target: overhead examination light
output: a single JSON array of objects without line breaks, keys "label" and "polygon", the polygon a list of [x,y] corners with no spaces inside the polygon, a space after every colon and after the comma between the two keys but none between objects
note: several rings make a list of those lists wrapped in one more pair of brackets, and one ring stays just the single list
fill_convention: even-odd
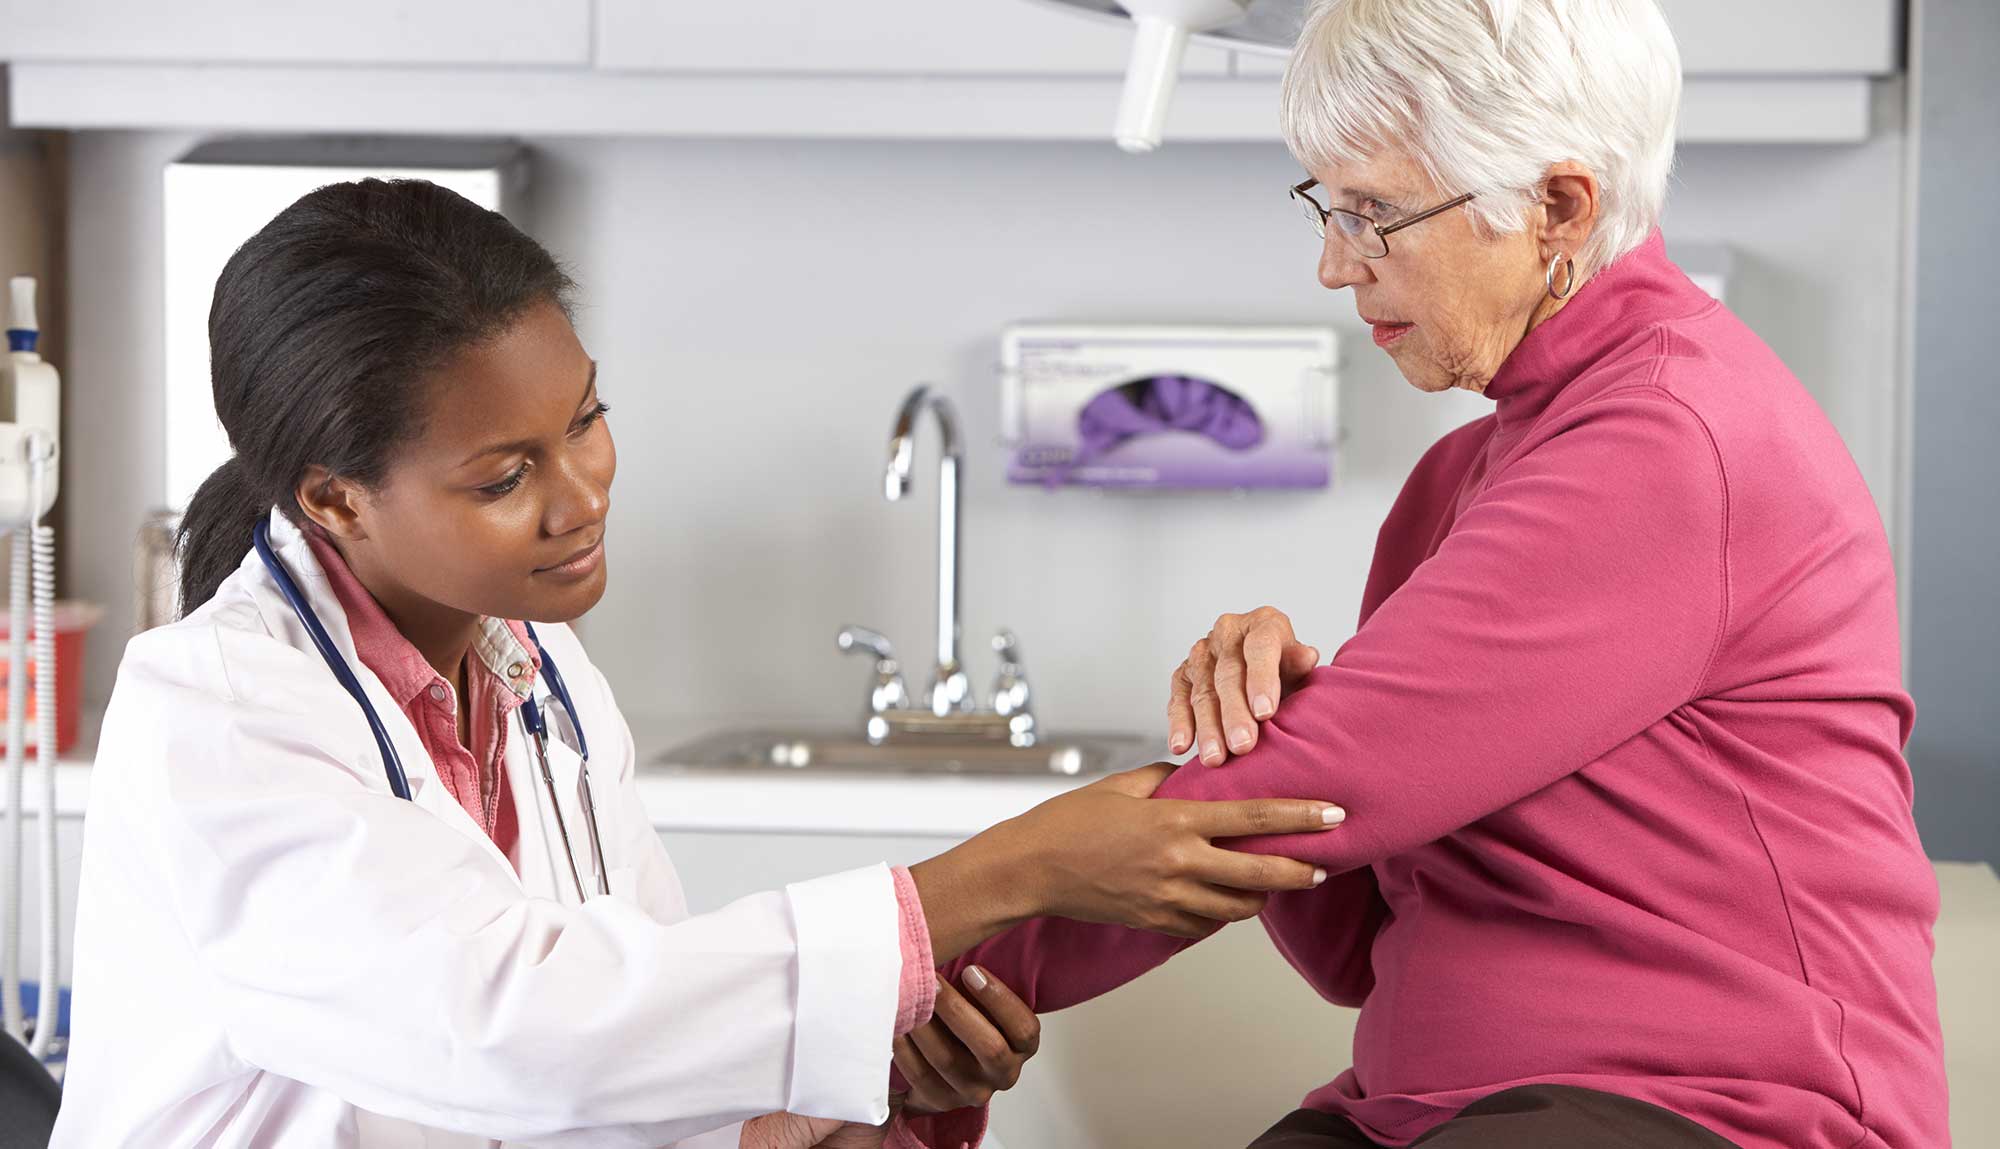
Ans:
[{"label": "overhead examination light", "polygon": [[1189,40],[1230,50],[1284,57],[1291,52],[1304,18],[1305,0],[1036,0],[1042,3],[1097,17],[1132,23],[1135,27],[1133,48],[1116,122],[1115,137],[1119,147],[1129,152],[1150,152],[1159,146],[1169,105]]}]

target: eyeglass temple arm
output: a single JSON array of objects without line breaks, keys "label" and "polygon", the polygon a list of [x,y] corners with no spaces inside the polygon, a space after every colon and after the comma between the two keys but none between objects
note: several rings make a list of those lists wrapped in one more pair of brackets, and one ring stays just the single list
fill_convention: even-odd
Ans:
[{"label": "eyeglass temple arm", "polygon": [[1466,193],[1456,198],[1385,227],[1377,226],[1375,230],[1378,235],[1385,236],[1467,203],[1475,198],[1474,193]]}]

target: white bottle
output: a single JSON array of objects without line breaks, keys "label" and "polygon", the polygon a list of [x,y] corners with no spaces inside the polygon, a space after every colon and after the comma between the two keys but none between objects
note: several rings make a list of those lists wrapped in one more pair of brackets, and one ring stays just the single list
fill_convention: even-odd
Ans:
[{"label": "white bottle", "polygon": [[[36,280],[17,276],[10,281],[11,308],[7,331],[8,353],[0,363],[0,423],[0,524],[11,526],[25,525],[45,513],[56,500],[60,419],[60,379],[57,371],[37,354]],[[29,508],[30,475],[28,445],[32,436],[41,440],[48,450],[40,484],[40,506]]]}]

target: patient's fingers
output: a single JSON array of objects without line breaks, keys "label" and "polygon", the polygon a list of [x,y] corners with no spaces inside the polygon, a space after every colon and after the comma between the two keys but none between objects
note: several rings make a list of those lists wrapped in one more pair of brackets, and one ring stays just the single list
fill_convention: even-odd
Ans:
[{"label": "patient's fingers", "polygon": [[1256,736],[1256,722],[1250,716],[1246,690],[1247,671],[1245,650],[1241,637],[1231,641],[1219,641],[1214,634],[1209,640],[1215,659],[1212,674],[1220,727],[1226,748],[1230,754],[1242,754],[1254,747]]},{"label": "patient's fingers", "polygon": [[1280,616],[1255,623],[1247,633],[1242,647],[1244,696],[1241,700],[1224,699],[1225,718],[1229,718],[1232,701],[1241,701],[1243,710],[1237,719],[1244,722],[1252,746],[1255,739],[1255,723],[1275,714],[1282,690],[1281,659],[1286,650],[1294,641],[1289,621]]},{"label": "patient's fingers", "polygon": [[1215,848],[1199,864],[1200,877],[1207,882],[1237,890],[1274,892],[1315,888],[1325,881],[1325,871],[1308,863],[1294,859]]},{"label": "patient's fingers", "polygon": [[1241,800],[1185,803],[1187,810],[1181,811],[1194,831],[1209,839],[1267,834],[1323,831],[1338,825],[1345,819],[1345,811],[1339,806],[1328,802],[1300,799],[1249,799]]},{"label": "patient's fingers", "polygon": [[1195,740],[1202,761],[1209,766],[1219,765],[1228,758],[1223,739],[1221,713],[1214,681],[1215,656],[1208,640],[1204,639],[1192,648],[1185,666],[1190,688],[1190,701],[1195,721]]},{"label": "patient's fingers", "polygon": [[1012,1049],[1025,1057],[1034,1055],[1038,1051],[1041,1029],[1038,1017],[1010,988],[989,972],[978,966],[971,966],[964,971],[961,980],[1003,1035]]},{"label": "patient's fingers", "polygon": [[1195,718],[1190,696],[1191,688],[1186,661],[1175,668],[1170,680],[1170,694],[1168,706],[1169,748],[1174,755],[1185,753],[1193,746],[1195,734]]}]

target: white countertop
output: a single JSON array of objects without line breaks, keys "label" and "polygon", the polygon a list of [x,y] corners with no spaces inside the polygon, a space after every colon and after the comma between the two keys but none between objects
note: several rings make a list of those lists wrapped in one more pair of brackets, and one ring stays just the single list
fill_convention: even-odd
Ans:
[{"label": "white countertop", "polygon": [[641,770],[639,793],[656,827],[668,831],[835,833],[962,839],[1093,779],[1052,775],[1029,778],[932,775],[835,775],[777,770],[687,771],[654,768]]}]

